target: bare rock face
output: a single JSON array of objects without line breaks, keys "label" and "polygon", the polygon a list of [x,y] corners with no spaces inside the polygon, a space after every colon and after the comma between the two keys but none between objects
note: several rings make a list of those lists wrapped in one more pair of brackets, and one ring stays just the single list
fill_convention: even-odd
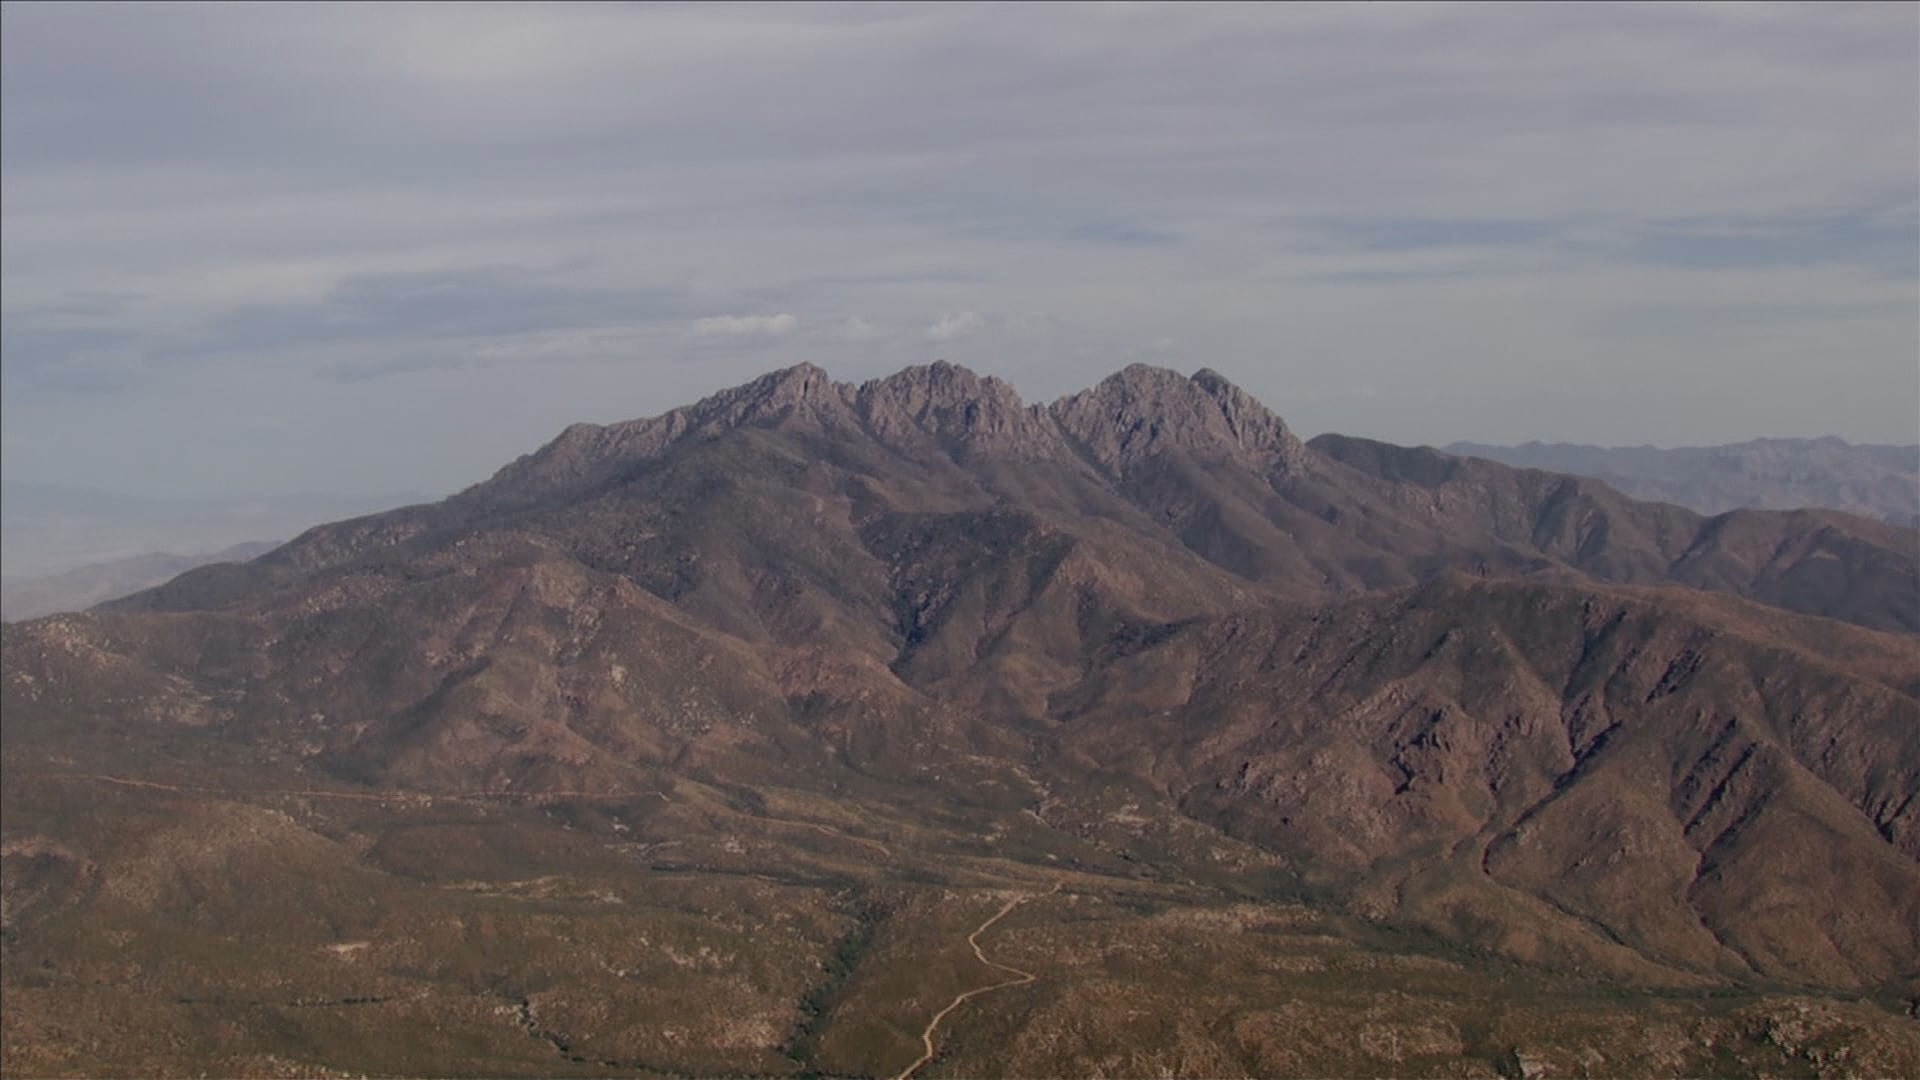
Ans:
[{"label": "bare rock face", "polygon": [[717,393],[695,404],[652,417],[609,425],[573,424],[547,446],[504,467],[493,479],[464,494],[489,502],[524,502],[541,495],[589,483],[623,466],[655,458],[686,438],[713,438],[741,427],[765,426],[786,421],[818,425],[848,418],[847,387],[832,382],[824,370],[812,364],[801,364],[767,374],[747,384]]},{"label": "bare rock face", "polygon": [[876,439],[893,446],[939,446],[957,453],[992,452],[1035,458],[1054,456],[1066,450],[1045,410],[1026,406],[1010,385],[994,377],[982,377],[964,368],[942,361],[930,365],[911,367],[889,377],[864,383],[857,391],[857,409]]},{"label": "bare rock face", "polygon": [[743,386],[709,397],[694,407],[693,428],[698,435],[715,436],[742,426],[764,426],[788,421],[817,425],[829,425],[848,418],[847,387],[832,382],[826,371],[814,365],[805,363],[773,372]]},{"label": "bare rock face", "polygon": [[1095,460],[1115,475],[1124,475],[1148,459],[1176,450],[1198,458],[1232,460],[1263,474],[1292,472],[1303,463],[1306,449],[1277,416],[1217,373],[1203,369],[1189,379],[1169,370],[1136,364],[1106,379],[1096,387],[1057,401],[1050,410],[1065,430],[1081,443]]}]

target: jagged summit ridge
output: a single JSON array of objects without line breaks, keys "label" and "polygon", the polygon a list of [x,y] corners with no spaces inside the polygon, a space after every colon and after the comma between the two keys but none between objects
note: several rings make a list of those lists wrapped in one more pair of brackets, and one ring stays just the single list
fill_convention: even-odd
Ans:
[{"label": "jagged summit ridge", "polygon": [[[1168,557],[1195,558],[1240,580],[1301,597],[1413,585],[1448,567],[1483,573],[1564,573],[1629,584],[1688,584],[1885,630],[1920,629],[1912,532],[1846,516],[1744,512],[1713,521],[1675,506],[1635,502],[1599,482],[1329,435],[1304,445],[1258,401],[1212,370],[1186,375],[1138,364],[1048,406],[1026,405],[1006,382],[937,362],[857,385],[834,382],[814,364],[789,367],[654,418],[605,426],[575,425],[545,447],[447,502],[320,528],[238,572],[200,574],[134,603],[172,607],[240,594],[250,581],[284,580],[432,535],[558,530],[589,565],[627,572],[638,560],[649,565],[648,587],[675,597],[709,579],[696,565],[725,538],[692,530],[669,542],[661,516],[706,506],[698,520],[752,530],[786,522],[752,542],[765,550],[725,582],[711,582],[713,612],[738,611],[787,560],[795,529],[810,535],[809,557],[906,540],[904,534],[862,531],[891,514],[956,514],[1004,508],[1085,536],[1139,535]],[[883,574],[897,553],[890,548],[863,571]],[[954,535],[972,536],[981,522],[962,522]]]},{"label": "jagged summit ridge", "polygon": [[555,440],[505,466],[491,479],[462,494],[465,498],[520,501],[542,492],[590,481],[613,467],[653,458],[688,437],[712,437],[742,427],[770,424],[799,415],[815,416],[823,410],[830,413],[846,410],[851,388],[833,382],[824,369],[806,362],[776,371],[659,415],[606,425],[579,423],[568,426]]},{"label": "jagged summit ridge", "polygon": [[1057,430],[1044,409],[1025,405],[1013,387],[997,377],[979,375],[966,368],[943,360],[931,364],[910,367],[885,378],[870,381],[859,386],[856,397],[858,412],[874,437],[893,447],[943,445],[960,452],[995,451],[1024,457],[1046,457],[1063,449]]},{"label": "jagged summit ridge", "polygon": [[543,448],[514,462],[473,492],[495,498],[515,498],[588,481],[621,465],[655,457],[687,438],[713,438],[744,427],[777,426],[819,430],[859,430],[893,449],[1040,458],[1072,455],[1068,438],[1115,476],[1173,448],[1200,457],[1224,457],[1267,470],[1294,468],[1306,451],[1277,415],[1215,371],[1203,368],[1190,377],[1168,369],[1134,364],[1086,390],[1046,405],[1027,405],[1009,383],[941,359],[857,385],[833,381],[826,370],[809,362],[787,367],[657,416],[606,425],[574,424]]}]

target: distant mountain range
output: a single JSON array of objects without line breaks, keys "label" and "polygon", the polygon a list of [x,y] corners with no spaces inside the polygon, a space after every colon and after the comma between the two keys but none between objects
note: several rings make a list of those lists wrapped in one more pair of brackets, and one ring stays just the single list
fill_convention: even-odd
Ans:
[{"label": "distant mountain range", "polygon": [[1027,405],[1003,382],[938,363],[852,386],[802,364],[650,419],[575,427],[455,497],[316,528],[252,561],[205,567],[97,610],[0,628],[0,838],[9,889],[1,968],[8,1073],[906,1076],[926,1064],[945,1075],[1916,1075],[1920,1055],[1920,532],[1835,510],[1701,512],[1632,498],[1603,481],[1330,434],[1307,442],[1226,378],[1136,366],[1050,405]]},{"label": "distant mountain range", "polygon": [[1607,448],[1575,444],[1530,442],[1516,447],[1462,442],[1444,448],[1450,453],[1483,458],[1515,466],[1598,478],[1637,498],[1674,503],[1712,515],[1742,508],[1792,509],[1814,507],[1835,509],[1910,526],[1920,523],[1920,445],[1855,445],[1833,437],[1815,439],[1765,439],[1720,446],[1661,449],[1646,446]]},{"label": "distant mountain range", "polygon": [[238,544],[294,535],[319,523],[429,500],[430,496],[407,494],[352,496],[294,494],[227,498],[147,498],[60,485],[11,482],[0,495],[0,564],[6,578],[16,582],[45,577],[86,566],[167,553],[187,555],[218,552]]},{"label": "distant mountain range", "polygon": [[153,553],[88,565],[43,577],[22,579],[0,578],[0,620],[13,621],[61,612],[75,612],[161,584],[191,569],[215,563],[245,561],[274,548],[276,541],[259,541],[240,544],[215,552],[193,555]]}]

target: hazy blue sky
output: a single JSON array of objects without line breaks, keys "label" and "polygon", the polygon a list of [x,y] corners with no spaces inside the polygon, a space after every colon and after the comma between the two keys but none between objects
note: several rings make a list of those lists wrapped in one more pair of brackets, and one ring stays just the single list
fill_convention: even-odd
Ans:
[{"label": "hazy blue sky", "polygon": [[5,479],[149,493],[448,491],[477,480],[572,422],[646,416],[773,368],[809,359],[848,381],[943,357],[1009,379],[1031,400],[1049,400],[1133,361],[1222,370],[1309,435],[1330,429],[1406,442],[1562,440],[1666,445],[1833,433],[1858,441],[1915,441],[1920,423],[1920,9],[1913,5],[1173,6],[50,6],[4,5],[0,171],[0,434]]}]

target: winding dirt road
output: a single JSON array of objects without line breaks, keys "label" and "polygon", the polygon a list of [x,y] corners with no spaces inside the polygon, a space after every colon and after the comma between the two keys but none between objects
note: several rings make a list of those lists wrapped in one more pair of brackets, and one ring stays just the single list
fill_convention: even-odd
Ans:
[{"label": "winding dirt road", "polygon": [[[1034,898],[1034,894],[1022,894],[1013,898],[976,928],[966,939],[974,954],[985,965],[1016,976],[1012,979],[961,993],[931,1019],[922,1033],[924,1051],[922,1056],[897,1075],[893,1080],[908,1080],[916,1072],[933,1059],[936,1053],[934,1037],[940,1023],[949,1015],[967,1001],[994,991],[1033,983],[1039,978],[1036,974],[991,960],[983,952],[978,941],[979,936],[1007,915],[1019,904]],[[1053,889],[1044,895],[1060,892],[1063,882],[1056,882]]]}]

